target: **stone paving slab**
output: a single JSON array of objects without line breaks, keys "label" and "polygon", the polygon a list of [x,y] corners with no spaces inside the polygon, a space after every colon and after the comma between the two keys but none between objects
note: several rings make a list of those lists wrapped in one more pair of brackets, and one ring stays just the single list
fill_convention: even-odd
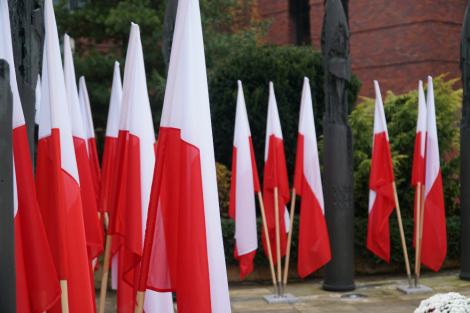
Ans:
[{"label": "stone paving slab", "polygon": [[[439,273],[424,273],[419,282],[434,289],[434,293],[410,295],[405,294],[395,289],[399,285],[403,285],[407,283],[405,275],[373,275],[356,277],[355,281],[357,287],[356,291],[346,293],[338,292],[327,292],[322,289],[321,279],[296,280],[291,282],[287,285],[286,292],[294,295],[300,300],[294,304],[275,304],[269,305],[261,296],[271,294],[274,290],[273,286],[267,282],[254,283],[250,282],[245,283],[239,282],[229,284],[232,312],[237,313],[300,313],[370,313],[374,312],[389,313],[414,312],[422,300],[426,299],[437,293],[457,292],[470,298],[470,282],[459,280],[458,273],[454,271],[443,271]],[[116,313],[116,292],[108,290],[105,313]],[[362,299],[347,299],[340,296],[350,293],[358,293],[368,296]],[[99,289],[96,294],[99,298]]]}]

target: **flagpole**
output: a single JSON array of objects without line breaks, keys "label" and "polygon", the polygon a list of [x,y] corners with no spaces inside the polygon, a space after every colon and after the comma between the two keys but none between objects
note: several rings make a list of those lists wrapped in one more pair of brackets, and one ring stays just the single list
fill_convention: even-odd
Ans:
[{"label": "flagpole", "polygon": [[419,252],[418,256],[419,260],[418,265],[418,275],[420,275],[421,263],[421,256],[422,244],[422,240],[424,220],[424,212],[425,192],[425,185],[423,184],[421,188],[421,192],[422,196],[421,198],[420,213],[421,214],[420,223],[419,243]]},{"label": "flagpole", "polygon": [[279,214],[278,193],[278,187],[274,188],[275,211],[275,218],[276,236],[276,240],[277,260],[277,264],[278,286],[278,295],[280,298],[281,294],[282,284],[281,269],[282,267],[281,262],[280,241],[280,235]]},{"label": "flagpole", "polygon": [[112,241],[112,235],[107,235],[106,240],[105,255],[104,257],[103,268],[101,284],[100,296],[99,309],[99,313],[104,313],[107,288],[108,278],[109,269],[110,257]]},{"label": "flagpole", "polygon": [[69,313],[68,294],[67,280],[60,280],[60,286],[62,291],[61,298],[61,305],[62,313]]},{"label": "flagpole", "polygon": [[283,284],[283,289],[282,293],[284,293],[286,286],[287,282],[288,272],[290,258],[291,240],[292,242],[293,225],[294,217],[295,203],[296,197],[295,186],[292,191],[292,198],[290,212],[290,225],[287,244],[286,260],[284,261],[286,262],[284,271]]},{"label": "flagpole", "polygon": [[274,289],[274,293],[277,293],[277,285],[275,272],[272,257],[271,247],[268,229],[266,219],[264,205],[261,191],[258,192],[258,197],[259,201],[263,227],[265,235],[269,262],[270,266],[271,273]]},{"label": "flagpole", "polygon": [[410,268],[407,250],[406,245],[403,228],[401,216],[398,199],[395,181],[391,184],[393,185],[394,196],[396,205],[396,209],[398,222],[400,233],[403,250],[405,261],[405,262],[410,288],[412,287]]},{"label": "flagpole", "polygon": [[137,291],[136,301],[137,303],[135,310],[135,313],[143,313],[143,306],[145,298],[145,291]]},{"label": "flagpole", "polygon": [[106,231],[108,230],[109,220],[109,215],[106,211],[104,214],[104,219],[105,223]]},{"label": "flagpole", "polygon": [[415,288],[417,288],[419,283],[419,262],[420,262],[419,258],[420,244],[419,240],[420,228],[421,203],[421,183],[419,182],[417,183],[416,192],[417,195],[416,200],[416,205],[417,209],[416,214],[416,228],[415,241],[416,245],[415,254]]}]

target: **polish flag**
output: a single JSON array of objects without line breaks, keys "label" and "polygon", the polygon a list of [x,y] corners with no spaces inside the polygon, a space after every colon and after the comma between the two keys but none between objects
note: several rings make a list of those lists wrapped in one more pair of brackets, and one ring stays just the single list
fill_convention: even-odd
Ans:
[{"label": "polish flag", "polygon": [[112,192],[112,186],[115,164],[116,150],[119,131],[119,124],[121,108],[122,90],[122,86],[119,62],[115,62],[110,103],[107,122],[105,144],[102,162],[102,176],[98,210],[102,213],[108,212],[111,200]]},{"label": "polish flag", "polygon": [[61,292],[58,279],[38,204],[36,198],[36,191],[24,117],[18,90],[14,63],[8,5],[8,0],[0,0],[0,59],[4,59],[8,62],[13,103],[13,114],[12,118],[13,130],[13,148],[14,216],[15,265],[16,275],[16,294],[17,312],[31,313],[42,312],[50,309],[60,298]]},{"label": "polish flag", "polygon": [[[61,56],[56,23],[52,4],[52,0],[45,0],[45,43],[44,47],[42,93],[38,141],[37,166],[36,178],[37,196],[51,250],[59,280],[67,280],[68,294],[68,300],[70,312],[93,312],[94,300],[90,289],[89,260],[87,256],[87,251],[84,222],[80,190],[80,182],[73,142],[71,120],[68,106],[64,76],[61,63]],[[61,311],[60,302],[47,311],[51,313]]]},{"label": "polish flag", "polygon": [[195,0],[181,0],[178,4],[173,43],[158,141],[157,154],[150,201],[139,289],[142,292],[148,289],[166,292],[177,292],[178,312],[211,312],[223,313],[231,311],[221,227],[208,90],[199,2]]},{"label": "polish flag", "polygon": [[[418,115],[416,132],[412,176],[412,180],[411,185],[415,187],[420,183],[423,185],[425,181],[425,154],[426,118],[427,112],[424,93],[422,81],[420,79],[419,84],[418,107]],[[420,204],[417,201],[417,192],[415,195],[415,205],[414,212],[415,230],[413,242],[413,246],[416,247],[416,223],[417,209]],[[421,199],[423,196],[421,194]]]},{"label": "polish flag", "polygon": [[[270,240],[273,264],[277,265],[276,232],[274,190],[276,186],[278,189],[279,227],[280,236],[281,258],[286,254],[287,238],[286,234],[289,230],[289,217],[286,205],[290,200],[290,195],[286,164],[281,126],[272,81],[269,84],[269,95],[266,136],[264,177],[263,186],[263,200],[265,209],[266,219]],[[264,232],[262,232],[262,240],[265,253],[268,257],[265,237]]]},{"label": "polish flag", "polygon": [[395,203],[393,187],[394,177],[387,127],[379,85],[377,81],[374,82],[376,97],[374,119],[374,131],[371,169],[369,186],[370,190],[369,199],[369,216],[367,242],[367,248],[375,254],[387,262],[390,262],[390,246],[389,217],[395,207]]},{"label": "polish flag", "polygon": [[447,248],[445,211],[441,172],[435,112],[435,107],[432,77],[428,77],[427,102],[427,131],[426,142],[425,165],[425,195],[421,259],[422,263],[433,270],[437,272],[441,266],[446,256]]},{"label": "polish flag", "polygon": [[298,266],[299,277],[303,278],[324,265],[331,259],[331,255],[329,237],[324,214],[324,203],[317,144],[311,93],[308,78],[304,77],[304,81],[300,108],[299,127],[294,184],[296,194],[302,197],[299,233]]},{"label": "polish flag", "polygon": [[39,125],[40,106],[41,94],[41,77],[38,73],[38,78],[35,91],[36,98],[35,101],[35,124]]},{"label": "polish flag", "polygon": [[260,187],[257,169],[255,160],[251,135],[241,81],[238,81],[238,93],[235,122],[232,164],[232,178],[230,194],[229,215],[235,222],[235,258],[240,262],[240,276],[241,280],[253,270],[253,260],[258,246],[256,216],[255,193],[260,192]]},{"label": "polish flag", "polygon": [[93,275],[94,269],[93,260],[103,252],[103,228],[98,217],[98,214],[95,191],[93,187],[93,181],[86,146],[86,137],[83,125],[75,76],[75,73],[69,35],[64,35],[64,72],[67,101],[69,105],[72,128],[73,142],[75,150],[75,154],[80,181],[81,197],[88,257],[88,264],[90,271],[90,276],[91,290],[94,297],[95,291]]},{"label": "polish flag", "polygon": [[112,287],[117,290],[117,310],[121,313],[133,313],[135,308],[134,288],[122,278],[125,271],[125,251],[124,243],[126,232],[126,203],[128,170],[128,154],[131,100],[131,93],[133,89],[134,79],[134,68],[137,39],[138,37],[140,41],[139,29],[137,25],[132,23],[126,59],[124,75],[123,92],[122,94],[118,136],[116,147],[111,190],[110,206],[108,207],[109,217],[109,221],[107,234],[112,236],[111,260],[112,276]]},{"label": "polish flag", "polygon": [[101,179],[100,166],[96,147],[94,127],[91,110],[90,103],[84,75],[79,80],[79,99],[82,118],[85,134],[86,135],[87,151],[91,169],[96,198],[96,202],[98,202],[100,191],[100,181]]},{"label": "polish flag", "polygon": [[[155,164],[155,135],[151,110],[148,96],[143,53],[139,27],[136,23],[131,26],[137,29],[134,33],[136,46],[134,54],[133,67],[129,69],[132,74],[132,84],[129,89],[125,85],[130,108],[128,163],[124,165],[128,167],[128,175],[125,184],[126,194],[126,232],[124,236],[123,279],[137,291],[138,279],[140,272],[140,264],[142,256],[146,222],[151,190],[153,172]],[[171,293],[161,293],[151,290],[146,293],[144,308],[146,313],[162,313],[174,311]]]}]

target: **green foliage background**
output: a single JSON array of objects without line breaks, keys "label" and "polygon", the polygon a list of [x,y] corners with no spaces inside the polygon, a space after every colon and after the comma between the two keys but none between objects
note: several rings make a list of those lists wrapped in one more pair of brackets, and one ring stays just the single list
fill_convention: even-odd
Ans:
[{"label": "green foliage background", "polygon": [[[269,44],[260,47],[248,46],[236,53],[215,69],[210,76],[209,87],[215,155],[217,161],[231,168],[233,143],[233,138],[238,78],[242,82],[249,120],[254,150],[261,182],[264,165],[264,154],[267,110],[269,91],[269,81],[273,82],[282,128],[288,173],[292,182],[295,164],[295,153],[297,141],[300,100],[304,77],[308,77],[310,81],[317,136],[322,136],[322,120],[324,109],[324,86],[323,70],[321,62],[321,52],[311,47],[280,46]],[[361,88],[361,83],[353,73],[350,83],[346,87],[348,94],[348,101],[351,109]]]},{"label": "green foliage background", "polygon": [[[413,217],[415,189],[411,185],[411,180],[418,108],[418,90],[402,95],[396,95],[389,91],[384,102],[384,108],[388,130],[394,171],[401,211],[403,217]],[[459,124],[461,113],[462,90],[453,90],[452,87],[458,79],[452,79],[445,82],[443,74],[433,80],[435,100],[437,128],[446,211],[446,216],[452,216],[459,215],[460,205],[458,198],[460,194],[459,180],[460,168],[459,147],[460,133]],[[353,130],[354,144],[355,217],[368,217],[369,183],[371,160],[375,99],[364,98],[364,102],[357,105],[350,115],[349,120]],[[424,93],[427,94],[427,85]]]}]

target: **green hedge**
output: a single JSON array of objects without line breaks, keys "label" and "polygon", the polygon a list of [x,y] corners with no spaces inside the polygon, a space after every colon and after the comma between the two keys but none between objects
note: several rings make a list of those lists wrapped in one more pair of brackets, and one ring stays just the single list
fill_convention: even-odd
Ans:
[{"label": "green hedge", "polygon": [[[355,218],[355,258],[356,262],[360,261],[369,264],[377,264],[386,262],[376,256],[366,248],[367,230],[368,222],[368,218]],[[447,259],[452,260],[456,260],[460,259],[460,216],[450,217],[446,218],[447,230]],[[235,222],[230,219],[221,219],[226,262],[227,265],[238,265],[238,261],[234,257],[234,247],[235,241],[234,237],[235,229]],[[404,260],[398,226],[394,211],[390,219],[391,263],[396,264],[404,264]],[[412,245],[413,241],[413,225],[414,223],[412,218],[403,218],[403,224],[410,263],[414,265],[415,255],[415,251]],[[258,240],[258,249],[254,261],[254,266],[269,266],[261,241],[261,218],[257,218]],[[295,267],[297,264],[299,216],[295,216],[294,223],[294,229],[290,263]]]}]

